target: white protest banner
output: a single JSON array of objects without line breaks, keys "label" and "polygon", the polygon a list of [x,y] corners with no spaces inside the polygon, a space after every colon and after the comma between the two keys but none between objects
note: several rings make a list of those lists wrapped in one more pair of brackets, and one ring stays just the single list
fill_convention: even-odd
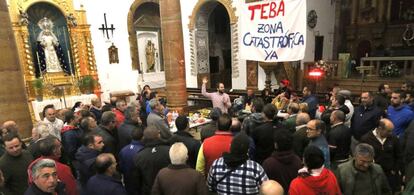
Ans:
[{"label": "white protest banner", "polygon": [[269,62],[292,61],[300,60],[304,58],[306,38],[306,0],[270,0],[256,3],[247,3],[243,5],[239,18],[241,22],[239,30],[240,34],[240,55],[242,59]]}]

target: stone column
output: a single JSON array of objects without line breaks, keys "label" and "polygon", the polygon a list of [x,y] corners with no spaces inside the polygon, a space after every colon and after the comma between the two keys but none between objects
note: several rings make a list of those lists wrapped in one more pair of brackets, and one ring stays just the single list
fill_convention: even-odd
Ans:
[{"label": "stone column", "polygon": [[163,53],[165,72],[166,87],[167,105],[172,109],[182,111],[187,105],[187,96],[186,87],[184,54],[183,39],[180,4],[180,0],[160,0],[160,9],[161,25],[162,37]]},{"label": "stone column", "polygon": [[384,18],[385,6],[386,2],[383,0],[378,0],[377,4],[378,12],[378,22],[381,22],[379,23],[383,22]]},{"label": "stone column", "polygon": [[391,12],[392,0],[387,0],[387,11],[386,20],[387,22],[391,21]]},{"label": "stone column", "polygon": [[7,120],[14,120],[18,124],[21,136],[24,137],[29,137],[31,134],[32,123],[28,103],[28,99],[25,85],[23,79],[23,72],[19,63],[18,52],[13,32],[6,0],[0,0],[0,22],[0,63],[0,100],[0,121],[3,122]]}]

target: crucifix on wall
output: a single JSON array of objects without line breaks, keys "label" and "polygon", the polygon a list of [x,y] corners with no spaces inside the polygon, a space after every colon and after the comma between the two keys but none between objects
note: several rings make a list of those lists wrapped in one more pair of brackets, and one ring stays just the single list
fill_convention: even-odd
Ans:
[{"label": "crucifix on wall", "polygon": [[104,13],[104,25],[103,23],[101,28],[98,29],[102,31],[104,38],[106,34],[106,38],[109,40],[110,39],[109,35],[109,31],[111,31],[111,37],[113,37],[113,33],[115,29],[113,24],[111,24],[111,27],[108,27],[106,16],[106,13]]}]

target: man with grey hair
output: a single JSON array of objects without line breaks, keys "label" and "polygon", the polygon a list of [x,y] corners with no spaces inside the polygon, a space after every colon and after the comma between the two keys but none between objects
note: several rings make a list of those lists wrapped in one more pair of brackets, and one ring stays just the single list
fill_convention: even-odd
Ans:
[{"label": "man with grey hair", "polygon": [[[171,164],[167,167],[160,170],[155,180],[152,190],[152,195],[165,194],[165,195],[172,194],[201,195],[207,194],[207,190],[203,176],[199,173],[185,164],[188,158],[188,151],[185,145],[181,142],[177,142],[170,147],[169,153]],[[175,180],[171,180],[172,177]]]},{"label": "man with grey hair", "polygon": [[26,191],[25,195],[52,194],[61,195],[67,194],[66,193],[64,184],[58,181],[57,172],[57,167],[55,161],[51,159],[41,159],[34,163],[31,169],[32,173],[32,178],[33,182]]},{"label": "man with grey hair", "polygon": [[303,154],[304,150],[309,143],[309,139],[306,134],[306,130],[307,130],[306,124],[310,121],[310,117],[309,114],[302,112],[303,113],[299,113],[296,118],[296,124],[295,131],[293,134],[293,144],[292,142],[294,152],[301,158],[303,157]]},{"label": "man with grey hair", "polygon": [[117,158],[118,150],[118,139],[116,138],[117,134],[115,131],[116,131],[116,115],[111,111],[107,111],[102,114],[101,124],[100,124],[97,128],[96,132],[102,136],[104,140],[104,144],[105,146],[103,150],[103,152],[111,153],[115,155]]},{"label": "man with grey hair", "polygon": [[161,135],[161,139],[166,140],[168,140],[172,135],[168,123],[165,118],[164,114],[164,106],[155,98],[154,98],[149,101],[149,105],[152,111],[150,113],[147,118],[147,126],[154,126],[159,130]]},{"label": "man with grey hair", "polygon": [[142,128],[139,117],[138,108],[135,106],[129,106],[125,109],[124,113],[125,117],[125,121],[118,127],[118,131],[119,147],[121,149],[125,146],[131,143],[132,137],[131,135],[133,130],[136,128]]},{"label": "man with grey hair", "polygon": [[127,107],[125,100],[117,100],[116,105],[116,109],[115,107],[112,111],[115,113],[116,117],[116,127],[118,127],[123,123],[125,119],[125,115],[124,114],[125,110]]},{"label": "man with grey hair", "polygon": [[387,194],[391,195],[392,193],[385,175],[382,168],[378,164],[374,163],[374,158],[375,154],[374,149],[371,145],[363,143],[356,145],[354,155],[354,159],[339,165],[336,174],[337,179],[343,193],[345,195],[359,194],[364,195],[372,194],[381,195]]}]

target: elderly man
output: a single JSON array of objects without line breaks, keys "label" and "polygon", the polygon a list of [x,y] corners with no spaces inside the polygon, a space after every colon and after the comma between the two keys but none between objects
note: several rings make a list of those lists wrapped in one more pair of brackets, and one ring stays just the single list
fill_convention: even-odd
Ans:
[{"label": "elderly man", "polygon": [[127,145],[131,143],[132,138],[131,134],[134,129],[137,128],[142,128],[139,117],[138,108],[135,106],[129,106],[125,109],[124,113],[125,117],[125,121],[118,127],[118,131],[119,147],[120,149]]},{"label": "elderly man", "polygon": [[374,194],[379,195],[391,195],[392,193],[387,181],[387,179],[380,165],[374,163],[374,149],[370,144],[361,143],[356,146],[354,154],[354,159],[347,162],[339,165],[336,174],[337,179],[342,191],[344,195],[351,195],[355,194],[362,195],[370,195]]},{"label": "elderly man", "polygon": [[188,158],[188,151],[186,147],[183,143],[179,142],[172,145],[169,151],[169,155],[171,160],[171,164],[167,167],[160,170],[154,182],[152,189],[152,195],[164,194],[165,195],[173,194],[198,195],[207,195],[207,190],[203,176],[199,173],[185,164]]},{"label": "elderly man", "polygon": [[41,159],[34,164],[31,169],[33,182],[26,191],[24,195],[34,195],[47,194],[62,195],[66,195],[65,186],[64,184],[58,181],[57,173],[57,169],[55,161],[51,159]]},{"label": "elderly man", "polygon": [[23,194],[28,185],[27,184],[27,178],[28,180],[27,172],[27,168],[32,161],[32,157],[30,153],[22,149],[22,142],[20,138],[15,134],[7,134],[3,139],[5,146],[6,151],[0,159],[0,168],[3,172],[4,179],[5,185],[2,191],[6,194]]},{"label": "elderly man", "polygon": [[53,135],[59,139],[60,141],[61,139],[61,129],[62,129],[64,124],[63,121],[57,118],[56,117],[56,111],[54,107],[54,105],[48,105],[44,107],[43,111],[43,115],[44,119],[43,122],[48,126],[49,134]]},{"label": "elderly man", "polygon": [[116,104],[116,108],[114,109],[113,110],[114,114],[115,112],[116,118],[116,127],[118,127],[124,122],[125,118],[124,112],[127,107],[126,102],[123,100],[117,100]]},{"label": "elderly man", "polygon": [[58,161],[61,157],[62,154],[61,151],[62,146],[60,141],[56,137],[52,136],[49,136],[44,139],[38,141],[39,145],[39,149],[41,157],[38,158],[32,162],[29,166],[27,170],[29,177],[29,184],[33,182],[32,180],[32,171],[31,173],[32,168],[36,162],[42,159],[52,159],[56,162],[57,175],[58,179],[62,181],[65,184],[67,193],[69,195],[77,195],[78,193],[77,188],[76,181],[73,175],[69,166]]},{"label": "elderly man", "polygon": [[375,162],[381,166],[387,178],[391,188],[395,192],[400,191],[401,183],[401,175],[398,173],[403,170],[403,156],[399,141],[397,137],[392,134],[394,127],[393,123],[388,119],[381,119],[377,128],[363,136],[361,139],[361,142],[369,144],[374,148],[375,152]]},{"label": "elderly man", "polygon": [[295,153],[301,158],[303,157],[303,153],[306,147],[309,143],[309,139],[307,136],[307,132],[306,134],[307,128],[306,126],[309,121],[310,121],[310,117],[309,114],[305,113],[299,113],[296,118],[296,124],[295,131],[293,134],[293,138],[292,147]]},{"label": "elderly man", "polygon": [[206,97],[212,101],[213,107],[217,107],[221,109],[222,113],[228,113],[228,109],[231,107],[231,103],[229,95],[226,93],[225,92],[224,84],[222,83],[217,83],[217,92],[213,93],[208,93],[206,90],[206,85],[208,81],[209,80],[205,77],[202,82],[202,89],[201,91],[202,95]]},{"label": "elderly man", "polygon": [[166,140],[170,139],[172,135],[168,123],[165,118],[164,114],[164,106],[155,98],[154,98],[149,101],[149,105],[152,111],[150,113],[147,118],[147,125],[150,126],[154,126],[160,131],[161,135],[161,139]]},{"label": "elderly man", "polygon": [[287,108],[287,112],[289,115],[287,119],[282,122],[282,123],[286,128],[292,132],[295,132],[296,123],[296,119],[297,115],[299,112],[299,104],[293,102],[289,104]]},{"label": "elderly man", "polygon": [[95,167],[97,174],[89,179],[87,186],[87,190],[88,194],[105,195],[127,195],[126,191],[122,184],[121,180],[114,178],[114,176],[116,173],[116,168],[117,164],[115,158],[112,154],[108,153],[104,153],[99,155],[96,159],[95,163]]}]

